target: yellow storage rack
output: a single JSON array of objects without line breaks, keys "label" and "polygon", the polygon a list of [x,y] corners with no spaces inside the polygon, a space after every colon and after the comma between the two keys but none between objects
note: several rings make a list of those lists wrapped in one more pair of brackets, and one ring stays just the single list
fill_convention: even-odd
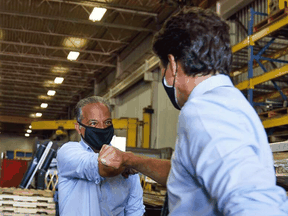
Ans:
[{"label": "yellow storage rack", "polygon": [[[248,72],[248,80],[243,81],[235,85],[239,90],[247,90],[248,94],[247,95],[249,102],[253,105],[265,105],[266,99],[273,99],[281,97],[287,102],[288,88],[281,90],[273,79],[283,76],[288,74],[288,65],[269,71],[268,72],[264,65],[267,61],[274,62],[288,63],[288,61],[278,59],[278,58],[287,54],[288,52],[288,43],[286,47],[277,50],[271,54],[265,56],[265,52],[275,40],[274,35],[281,34],[283,38],[283,31],[288,32],[288,8],[285,8],[275,13],[268,16],[268,14],[255,12],[253,8],[250,8],[250,14],[248,36],[247,38],[232,47],[232,51],[234,56],[242,50],[248,48],[248,53],[249,57],[248,66],[243,66],[232,71],[230,75],[232,78],[244,72]],[[253,90],[255,86],[268,81],[272,81],[277,91],[268,94],[253,98]],[[263,120],[262,122],[265,128],[271,128],[283,125],[288,125],[288,114],[287,114],[277,118],[271,118]],[[271,39],[256,55],[253,48],[258,41],[266,37]],[[267,16],[269,17],[255,26],[254,25],[254,16],[257,15]],[[253,75],[253,69],[260,66],[265,73],[255,77]],[[286,37],[288,38],[288,33]]]}]

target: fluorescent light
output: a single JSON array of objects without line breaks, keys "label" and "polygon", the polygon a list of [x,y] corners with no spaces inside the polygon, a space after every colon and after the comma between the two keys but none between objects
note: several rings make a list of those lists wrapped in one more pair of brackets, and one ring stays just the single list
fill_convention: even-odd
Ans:
[{"label": "fluorescent light", "polygon": [[69,69],[70,68],[59,66],[55,66],[52,68],[52,72],[55,73],[62,73],[60,74],[67,73]]},{"label": "fluorescent light", "polygon": [[38,99],[47,100],[51,100],[51,97],[44,95],[40,95],[39,94]]},{"label": "fluorescent light", "polygon": [[56,92],[55,90],[49,90],[47,93],[47,95],[52,96],[54,96]]},{"label": "fluorescent light", "polygon": [[100,21],[104,15],[107,10],[106,8],[99,8],[95,7],[89,17],[89,20],[92,20],[93,22],[98,21]]},{"label": "fluorescent light", "polygon": [[61,84],[64,80],[64,78],[62,77],[57,77],[54,79],[54,83],[59,84]]},{"label": "fluorescent light", "polygon": [[27,133],[31,133],[32,131],[33,130],[29,129],[28,128]]},{"label": "fluorescent light", "polygon": [[31,135],[27,133],[26,134],[25,132],[25,136],[28,137]]},{"label": "fluorescent light", "polygon": [[69,38],[65,38],[63,42],[63,44],[65,47],[76,48],[82,48],[86,45],[87,41],[86,39],[74,37],[67,37]]},{"label": "fluorescent light", "polygon": [[47,103],[43,103],[39,106],[42,108],[47,108],[48,106],[48,104]]},{"label": "fluorescent light", "polygon": [[36,113],[36,117],[41,117],[42,115],[42,113]]},{"label": "fluorescent light", "polygon": [[67,59],[73,61],[73,60],[77,60],[78,57],[80,53],[79,52],[71,51],[70,52],[67,57]]},{"label": "fluorescent light", "polygon": [[31,127],[33,126],[29,125],[29,129],[33,128]]},{"label": "fluorescent light", "polygon": [[34,113],[29,115],[31,118],[35,118],[36,117]]},{"label": "fluorescent light", "polygon": [[53,80],[45,80],[43,84],[43,86],[47,88],[51,88],[55,86],[55,84]]}]

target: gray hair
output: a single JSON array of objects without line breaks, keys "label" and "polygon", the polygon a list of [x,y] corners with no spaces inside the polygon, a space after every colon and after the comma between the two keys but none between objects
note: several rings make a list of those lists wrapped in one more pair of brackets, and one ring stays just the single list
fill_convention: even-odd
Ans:
[{"label": "gray hair", "polygon": [[80,122],[81,122],[83,118],[82,113],[82,108],[87,105],[89,104],[96,103],[100,103],[106,105],[106,106],[111,114],[112,109],[108,101],[102,97],[96,96],[90,96],[92,97],[85,98],[79,101],[76,106],[75,108],[76,120]]}]

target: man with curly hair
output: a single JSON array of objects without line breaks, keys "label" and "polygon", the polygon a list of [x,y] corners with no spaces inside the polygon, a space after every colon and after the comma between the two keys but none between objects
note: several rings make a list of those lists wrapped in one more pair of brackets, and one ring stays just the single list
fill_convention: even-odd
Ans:
[{"label": "man with curly hair", "polygon": [[272,155],[264,128],[256,112],[239,90],[233,86],[229,76],[232,62],[232,56],[229,33],[229,27],[221,18],[211,11],[198,8],[184,8],[165,22],[163,28],[154,36],[153,49],[156,55],[160,58],[163,78],[162,83],[171,101],[175,108],[181,110],[178,123],[177,139],[174,152],[171,161],[137,156],[128,152],[124,153],[106,145],[102,148],[98,160],[107,166],[118,168],[122,167],[132,167],[162,184],[167,186],[169,211],[171,216],[178,216],[197,215],[201,216],[220,215],[246,216],[273,215],[288,215],[288,204],[285,190],[275,184],[276,182]]}]

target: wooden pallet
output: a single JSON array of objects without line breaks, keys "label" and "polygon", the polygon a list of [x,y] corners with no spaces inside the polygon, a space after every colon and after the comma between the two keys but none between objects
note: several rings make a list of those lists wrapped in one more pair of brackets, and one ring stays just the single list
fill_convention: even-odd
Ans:
[{"label": "wooden pallet", "polygon": [[144,191],[143,196],[143,200],[144,204],[145,204],[156,207],[162,207],[164,203],[165,199],[165,195],[163,195],[159,193],[158,194],[154,192],[154,193],[149,192],[145,191],[147,192]]},{"label": "wooden pallet", "polygon": [[48,203],[53,203],[53,198],[47,197],[42,197],[30,196],[26,196],[10,195],[0,195],[0,201],[16,201],[27,202],[31,202]]},{"label": "wooden pallet", "polygon": [[280,109],[275,109],[270,111],[264,112],[258,114],[261,120],[264,120],[268,118],[278,117],[288,114],[288,108],[278,108]]},{"label": "wooden pallet", "polygon": [[1,206],[0,208],[0,212],[11,213],[16,213],[33,214],[56,214],[56,210],[40,208],[19,208],[9,207],[5,207]]},{"label": "wooden pallet", "polygon": [[284,8],[284,9],[278,11],[270,15],[265,19],[257,24],[253,27],[253,31],[254,33],[259,31],[267,27],[271,24],[287,16],[288,14],[288,8]]},{"label": "wooden pallet", "polygon": [[3,187],[5,188],[0,188],[0,194],[9,194],[13,195],[28,196],[34,196],[49,197],[53,197],[53,191],[49,190],[41,190],[27,189],[11,188]]},{"label": "wooden pallet", "polygon": [[54,203],[50,203],[34,202],[18,202],[6,200],[4,201],[0,201],[0,206],[5,207],[3,206],[10,207],[19,207],[36,208],[40,208],[51,209],[55,209],[55,205]]},{"label": "wooden pallet", "polygon": [[55,214],[32,214],[18,213],[7,213],[3,212],[5,213],[1,212],[3,213],[0,212],[0,216],[44,216],[42,215],[49,216],[55,216]]}]

